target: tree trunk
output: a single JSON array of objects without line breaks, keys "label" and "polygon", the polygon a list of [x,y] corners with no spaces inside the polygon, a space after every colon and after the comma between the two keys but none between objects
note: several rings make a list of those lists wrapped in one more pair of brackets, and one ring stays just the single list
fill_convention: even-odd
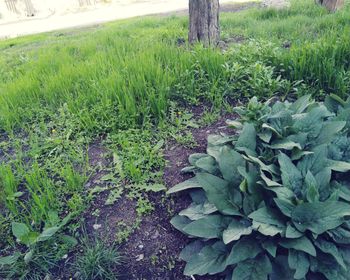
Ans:
[{"label": "tree trunk", "polygon": [[28,17],[32,17],[35,16],[35,10],[31,1],[32,0],[25,0],[24,3],[25,1],[26,10],[26,14]]},{"label": "tree trunk", "polygon": [[343,7],[344,5],[344,0],[316,0],[318,3],[326,7],[329,11],[333,12]]},{"label": "tree trunk", "polygon": [[189,11],[190,15],[189,32],[189,43],[202,42],[206,46],[210,45],[215,46],[219,40],[220,36],[219,21],[219,0],[189,0]]}]

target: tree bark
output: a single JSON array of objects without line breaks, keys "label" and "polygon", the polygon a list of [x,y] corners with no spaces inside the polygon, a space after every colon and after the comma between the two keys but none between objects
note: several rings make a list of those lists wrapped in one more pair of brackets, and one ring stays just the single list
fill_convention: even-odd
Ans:
[{"label": "tree bark", "polygon": [[189,31],[189,43],[202,42],[206,46],[210,45],[215,46],[219,40],[220,36],[219,21],[219,0],[189,0],[189,12],[190,16]]},{"label": "tree bark", "polygon": [[333,12],[343,7],[344,5],[344,0],[316,0],[318,3],[326,7],[329,11]]}]

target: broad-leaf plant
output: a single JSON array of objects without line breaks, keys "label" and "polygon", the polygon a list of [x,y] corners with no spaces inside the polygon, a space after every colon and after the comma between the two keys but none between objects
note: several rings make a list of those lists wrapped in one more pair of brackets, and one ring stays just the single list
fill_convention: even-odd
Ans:
[{"label": "broad-leaf plant", "polygon": [[350,169],[350,101],[345,101],[335,96],[328,97],[324,103],[314,101],[307,95],[294,102],[269,102],[261,103],[254,97],[245,108],[235,108],[240,116],[240,121],[228,121],[228,125],[234,127],[236,132],[231,135],[209,135],[206,153],[192,154],[189,158],[190,166],[182,171],[194,173],[194,177],[171,188],[167,193],[173,193],[186,190],[192,198],[192,204],[181,212],[171,220],[172,225],[183,233],[191,237],[193,241],[184,248],[180,256],[186,263],[184,275],[221,275],[228,280],[260,280],[317,279],[340,280],[350,279],[350,177],[347,173]]}]

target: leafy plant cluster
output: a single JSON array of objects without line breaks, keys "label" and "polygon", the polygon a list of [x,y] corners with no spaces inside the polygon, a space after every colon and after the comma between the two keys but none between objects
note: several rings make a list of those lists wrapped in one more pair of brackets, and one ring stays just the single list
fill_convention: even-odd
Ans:
[{"label": "leafy plant cluster", "polygon": [[[269,98],[275,95],[285,95],[295,92],[300,81],[292,81],[282,78],[275,66],[268,65],[264,60],[265,58],[262,53],[274,47],[270,44],[259,44],[253,40],[242,47],[238,47],[239,51],[233,51],[226,54],[221,54],[220,63],[212,58],[214,63],[208,63],[202,55],[203,51],[199,50],[195,54],[195,61],[192,66],[181,74],[178,81],[173,88],[173,93],[174,98],[193,103],[197,103],[204,100],[220,108],[226,98],[249,98],[255,96],[263,98]],[[250,48],[254,48],[254,52],[246,52]],[[269,55],[277,56],[277,52]]]},{"label": "leafy plant cluster", "polygon": [[241,116],[241,121],[228,121],[230,126],[240,129],[239,135],[209,135],[208,140],[207,153],[194,154],[189,157],[190,167],[185,168],[183,172],[194,172],[194,177],[170,189],[169,194],[188,189],[193,203],[172,219],[171,223],[176,228],[194,239],[181,253],[181,258],[187,262],[184,273],[188,275],[223,274],[229,279],[235,280],[250,279],[258,280],[273,279],[315,279],[342,280],[349,279],[350,233],[350,195],[349,182],[346,172],[350,171],[349,129],[350,121],[350,100],[344,101],[333,94],[323,103],[314,102],[309,96],[305,96],[292,103],[287,101],[259,103],[254,97],[245,108],[235,109]]}]

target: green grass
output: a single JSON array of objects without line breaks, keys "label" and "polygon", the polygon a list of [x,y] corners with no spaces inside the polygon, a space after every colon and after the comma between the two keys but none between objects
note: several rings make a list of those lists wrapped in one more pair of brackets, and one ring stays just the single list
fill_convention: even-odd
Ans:
[{"label": "green grass", "polygon": [[81,253],[77,256],[74,267],[74,271],[78,272],[78,279],[83,280],[88,280],[92,279],[99,280],[113,280],[118,279],[116,270],[122,263],[123,258],[119,252],[115,244],[106,244],[102,241],[96,238],[93,240],[89,240],[89,238],[86,234],[83,236]]},{"label": "green grass", "polygon": [[[24,271],[29,274],[40,262],[34,261],[41,258],[50,260],[35,270],[40,271],[39,278],[52,268],[51,262],[58,263],[67,251],[67,242],[55,240],[66,235],[77,236],[82,223],[80,217],[100,192],[86,189],[86,183],[100,170],[106,174],[102,181],[114,202],[122,194],[136,201],[138,220],[152,211],[153,207],[148,199],[148,190],[163,189],[164,148],[170,139],[189,147],[195,145],[189,129],[213,121],[222,110],[230,109],[230,102],[245,101],[254,95],[264,100],[274,96],[289,98],[309,93],[320,99],[332,92],[346,98],[350,90],[350,9],[349,2],[342,11],[330,14],[310,0],[294,0],[290,9],[280,10],[254,8],[237,13],[221,14],[222,36],[224,40],[240,37],[244,39],[241,44],[231,43],[226,51],[198,46],[177,45],[178,38],[186,38],[188,19],[184,17],[148,17],[119,21],[96,27],[69,30],[0,41],[0,237],[1,255],[8,255],[16,251],[20,254],[19,261],[10,272],[19,275]],[[39,232],[56,225],[68,212],[72,219],[57,236],[35,248],[36,256],[31,263],[24,263],[24,257],[31,249],[18,245],[12,235],[11,222],[25,223],[31,231]],[[106,148],[105,158],[109,159],[107,166],[91,165],[88,155],[89,147],[96,141]],[[207,105],[205,116],[196,121],[190,111],[192,105]],[[56,243],[54,256],[46,249]]]},{"label": "green grass", "polygon": [[[0,71],[0,126],[8,131],[34,121],[50,118],[64,104],[79,122],[80,129],[94,133],[129,127],[142,126],[150,120],[158,121],[166,116],[172,89],[179,81],[178,77],[190,69],[197,63],[206,74],[211,84],[204,94],[215,95],[215,84],[223,72],[222,65],[228,59],[233,59],[228,55],[223,55],[217,51],[198,48],[193,52],[177,47],[176,38],[186,37],[187,19],[178,17],[162,18],[149,17],[112,23],[102,27],[79,31],[58,32],[1,42]],[[349,51],[349,7],[336,14],[329,14],[322,8],[315,5],[310,1],[299,2],[286,11],[253,9],[235,14],[223,14],[222,19],[223,38],[241,35],[261,41],[269,41],[278,46],[288,39],[292,44],[292,50],[276,58],[273,62],[276,67],[280,67],[280,63],[284,63],[286,67],[292,67],[287,78],[300,79],[313,72],[316,77],[307,77],[313,81],[320,79],[319,85],[328,90],[341,88],[332,71],[348,71]],[[318,64],[316,60],[326,58],[331,60],[315,70],[312,65]],[[333,49],[334,43],[338,47]]]}]

